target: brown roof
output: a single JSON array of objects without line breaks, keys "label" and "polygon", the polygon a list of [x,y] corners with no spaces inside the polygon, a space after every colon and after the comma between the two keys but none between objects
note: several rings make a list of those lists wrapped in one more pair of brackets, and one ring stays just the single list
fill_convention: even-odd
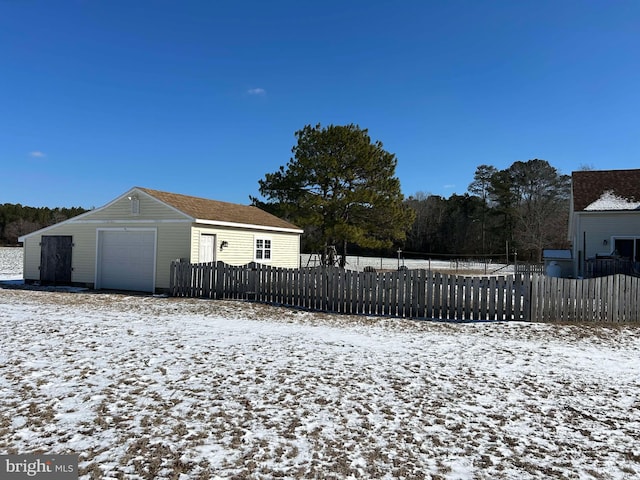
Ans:
[{"label": "brown roof", "polygon": [[254,206],[243,205],[207,199],[179,194],[154,190],[146,188],[136,187],[138,189],[196,219],[271,227],[299,230],[299,227]]},{"label": "brown roof", "polygon": [[572,181],[573,205],[574,211],[581,211],[600,198],[606,192],[611,192],[616,196],[634,202],[640,201],[640,169],[630,169],[628,170],[602,170],[598,171],[594,170],[576,171],[572,173]]}]

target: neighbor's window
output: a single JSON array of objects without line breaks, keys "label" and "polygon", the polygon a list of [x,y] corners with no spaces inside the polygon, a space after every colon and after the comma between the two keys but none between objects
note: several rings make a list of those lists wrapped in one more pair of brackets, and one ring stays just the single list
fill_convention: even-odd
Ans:
[{"label": "neighbor's window", "polygon": [[139,215],[140,211],[140,208],[139,199],[137,196],[133,196],[132,198],[131,196],[131,213],[134,215]]},{"label": "neighbor's window", "polygon": [[256,238],[255,243],[255,259],[259,261],[261,260],[264,261],[271,259],[271,240],[264,238]]}]

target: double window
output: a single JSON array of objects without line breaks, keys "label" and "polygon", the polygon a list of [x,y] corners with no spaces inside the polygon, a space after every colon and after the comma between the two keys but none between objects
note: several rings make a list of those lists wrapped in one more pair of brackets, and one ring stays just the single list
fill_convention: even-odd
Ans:
[{"label": "double window", "polygon": [[255,261],[270,261],[272,257],[272,246],[271,239],[267,238],[255,238]]}]

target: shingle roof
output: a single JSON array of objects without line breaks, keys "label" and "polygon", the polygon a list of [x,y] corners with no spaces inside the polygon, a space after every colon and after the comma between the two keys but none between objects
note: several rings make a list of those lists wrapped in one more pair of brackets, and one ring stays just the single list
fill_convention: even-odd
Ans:
[{"label": "shingle roof", "polygon": [[640,201],[640,169],[631,169],[627,170],[597,170],[576,171],[572,173],[573,211],[582,211],[607,194],[626,200],[630,203],[630,209],[634,209],[632,204]]},{"label": "shingle roof", "polygon": [[140,191],[144,192],[159,200],[196,219],[223,222],[289,229],[301,230],[298,227],[284,220],[254,206],[243,205],[207,199],[179,194],[154,190],[140,187],[135,187]]}]

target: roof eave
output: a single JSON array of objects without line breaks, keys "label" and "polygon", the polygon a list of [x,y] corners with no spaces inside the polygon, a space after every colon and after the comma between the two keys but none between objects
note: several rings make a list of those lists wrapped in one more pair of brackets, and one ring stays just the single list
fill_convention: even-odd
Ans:
[{"label": "roof eave", "polygon": [[580,210],[575,213],[583,214],[582,213],[588,214],[595,213],[640,213],[640,209],[634,208],[636,209],[612,209],[594,210],[596,209],[590,210]]},{"label": "roof eave", "polygon": [[214,220],[202,219],[198,218],[194,220],[196,224],[197,223],[216,226],[248,229],[270,231],[274,231],[288,233],[292,233],[301,234],[305,232],[302,229],[260,225],[231,222]]}]

